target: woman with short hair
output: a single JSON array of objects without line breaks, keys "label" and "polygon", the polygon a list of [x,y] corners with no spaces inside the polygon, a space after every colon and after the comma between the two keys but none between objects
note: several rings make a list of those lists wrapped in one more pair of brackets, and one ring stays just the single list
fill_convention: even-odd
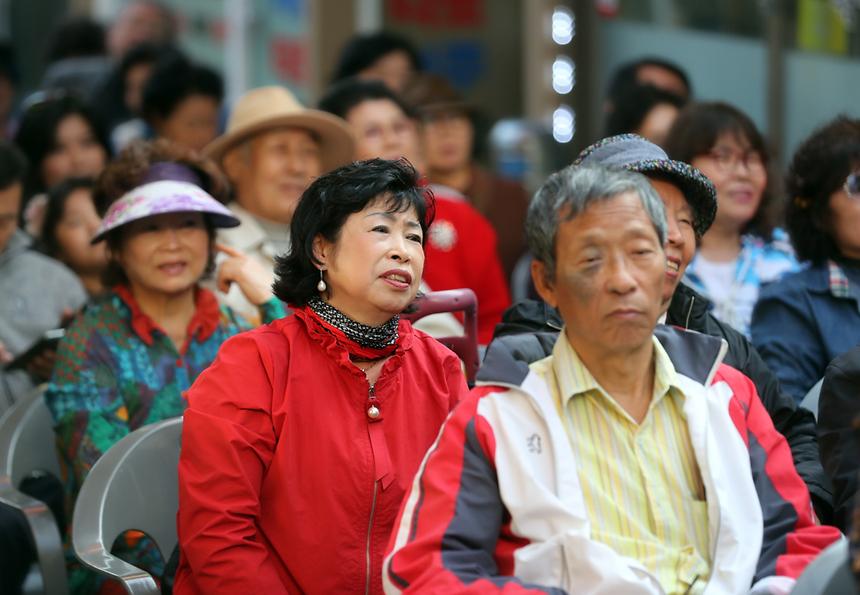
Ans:
[{"label": "woman with short hair", "polygon": [[217,359],[188,392],[179,469],[179,539],[181,556],[174,593],[382,593],[382,557],[401,501],[446,416],[467,390],[459,360],[451,351],[398,317],[413,303],[422,275],[426,232],[432,218],[432,196],[419,182],[415,171],[407,162],[373,159],[344,166],[318,178],[304,193],[291,222],[292,250],[278,261],[275,293],[294,309],[294,315],[229,340],[221,349]]},{"label": "woman with short hair", "polygon": [[799,401],[823,376],[829,362],[860,343],[860,120],[846,117],[839,117],[816,131],[799,146],[790,164],[787,177],[787,226],[797,257],[810,263],[809,267],[764,289],[753,316],[752,341],[779,379],[782,387]]},{"label": "woman with short hair", "polygon": [[[104,277],[108,292],[97,298],[75,319],[59,346],[52,379],[44,398],[53,416],[69,511],[92,465],[109,448],[133,430],[150,423],[181,415],[186,405],[182,394],[212,361],[224,340],[249,328],[244,319],[218,304],[215,294],[199,285],[202,279],[213,270],[215,228],[239,225],[237,220],[210,192],[218,193],[219,183],[204,173],[212,167],[192,156],[186,156],[185,163],[170,159],[177,151],[162,143],[133,146],[121,154],[98,180],[96,192],[105,215],[92,241],[107,243],[109,262]],[[284,315],[283,307],[267,287],[267,276],[248,259],[236,254],[220,267],[218,283],[223,286],[234,281],[269,320]],[[143,547],[138,538],[120,543],[118,555],[160,576],[162,561],[153,545]],[[81,569],[69,551],[71,592],[76,593],[101,593],[106,583],[93,573]]]},{"label": "woman with short hair", "polygon": [[685,282],[712,302],[714,316],[749,337],[752,312],[762,286],[798,269],[798,265],[784,231],[778,227],[781,212],[779,199],[769,191],[768,174],[768,151],[763,137],[749,117],[733,106],[719,102],[690,104],[680,112],[666,138],[665,149],[671,158],[691,164],[707,176],[716,188],[718,206],[714,222],[701,239],[699,248],[685,275]]}]

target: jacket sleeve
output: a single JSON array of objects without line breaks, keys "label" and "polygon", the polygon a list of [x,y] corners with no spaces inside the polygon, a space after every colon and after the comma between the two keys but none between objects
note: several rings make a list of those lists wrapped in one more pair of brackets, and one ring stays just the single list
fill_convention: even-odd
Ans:
[{"label": "jacket sleeve", "polygon": [[847,533],[851,526],[852,503],[858,486],[857,478],[860,467],[857,457],[858,445],[853,424],[860,413],[860,401],[857,396],[860,391],[860,346],[838,357],[827,368],[821,390],[819,406],[818,431],[821,447],[821,459],[834,487],[834,524]]},{"label": "jacket sleeve", "polygon": [[776,375],[783,390],[799,403],[805,395],[821,378],[829,360],[824,352],[810,313],[804,312],[794,300],[790,302],[774,292],[779,290],[780,283],[767,287],[754,309],[751,326],[752,342],[768,366]]},{"label": "jacket sleeve", "polygon": [[488,425],[476,412],[482,389],[478,389],[459,405],[446,422],[436,442],[429,450],[402,506],[399,519],[392,534],[383,570],[383,585],[387,594],[409,593],[494,594],[544,593],[563,594],[563,590],[524,584],[512,575],[514,550],[524,542],[512,535],[507,527],[510,520],[500,496],[493,461],[493,435]]},{"label": "jacket sleeve", "polygon": [[212,366],[201,374],[187,394],[188,404],[184,417],[182,444],[179,466],[179,497],[178,530],[182,562],[180,572],[186,571],[189,576],[177,578],[192,582],[197,593],[285,593],[274,561],[258,533],[256,521],[260,513],[260,495],[264,475],[273,455],[276,442],[270,411],[274,376],[273,364],[267,353],[262,352],[253,338],[243,334],[226,341]]},{"label": "jacket sleeve", "polygon": [[731,407],[731,414],[748,447],[754,485],[759,497],[763,520],[762,548],[754,579],[754,587],[759,583],[785,583],[787,579],[796,579],[812,559],[840,537],[840,532],[834,527],[817,525],[813,516],[808,490],[796,471],[786,439],[775,430],[770,417],[761,402],[751,380],[733,368],[721,366],[720,373],[733,389],[734,397]]},{"label": "jacket sleeve", "polygon": [[716,320],[709,313],[708,324],[720,327],[718,331],[728,342],[730,347],[725,362],[740,371],[752,380],[761,401],[770,416],[775,428],[788,442],[796,469],[808,487],[817,516],[828,525],[833,516],[833,500],[831,484],[822,467],[816,435],[815,417],[811,412],[798,406],[796,401],[782,390],[776,377],[747,338],[735,329]]}]

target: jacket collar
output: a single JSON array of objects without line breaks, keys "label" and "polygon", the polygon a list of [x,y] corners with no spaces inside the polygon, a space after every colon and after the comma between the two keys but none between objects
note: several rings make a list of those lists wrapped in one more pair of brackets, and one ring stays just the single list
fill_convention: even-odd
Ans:
[{"label": "jacket collar", "polygon": [[681,281],[677,287],[672,297],[667,313],[666,324],[677,326],[687,329],[692,328],[696,329],[703,328],[710,306],[710,301]]},{"label": "jacket collar", "polygon": [[[664,349],[669,360],[677,373],[687,377],[702,385],[709,385],[727,350],[727,343],[721,338],[664,325],[657,325],[654,331],[654,335]],[[493,349],[491,343],[477,377],[477,383],[484,385],[497,385],[517,387],[521,386],[528,376],[530,369],[524,362],[517,361],[508,349]]]},{"label": "jacket collar", "polygon": [[218,234],[233,247],[247,253],[257,251],[266,252],[266,247],[269,243],[278,244],[289,242],[289,226],[270,222],[265,223],[235,201],[227,205],[234,215],[241,221],[239,227],[221,229]]},{"label": "jacket collar", "polygon": [[[220,307],[215,296],[211,291],[198,287],[195,292],[195,312],[187,327],[187,336],[186,343],[181,350],[181,354],[185,352],[190,341],[194,336],[200,341],[204,341],[212,335],[220,324]],[[118,285],[112,290],[129,309],[131,317],[130,324],[133,331],[144,343],[151,346],[154,340],[153,335],[156,331],[162,335],[166,335],[165,331],[151,318],[143,312],[127,285]]]}]

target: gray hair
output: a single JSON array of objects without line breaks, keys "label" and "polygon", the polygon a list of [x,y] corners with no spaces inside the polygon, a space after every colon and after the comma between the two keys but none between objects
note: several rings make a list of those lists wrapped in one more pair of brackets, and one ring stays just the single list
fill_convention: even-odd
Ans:
[{"label": "gray hair", "polygon": [[595,166],[573,165],[551,175],[536,193],[530,203],[525,225],[527,241],[534,258],[545,265],[549,274],[555,271],[556,263],[555,254],[556,240],[561,212],[569,220],[579,215],[592,203],[612,198],[622,193],[633,192],[637,194],[657,233],[661,246],[665,244],[668,231],[664,207],[661,198],[642,174],[629,171]]}]

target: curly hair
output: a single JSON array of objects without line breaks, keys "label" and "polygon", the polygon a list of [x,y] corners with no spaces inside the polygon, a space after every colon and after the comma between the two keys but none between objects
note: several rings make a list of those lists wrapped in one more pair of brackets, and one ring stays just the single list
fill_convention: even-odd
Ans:
[{"label": "curly hair", "polygon": [[404,212],[411,208],[415,209],[422,232],[422,238],[426,240],[428,228],[433,220],[435,204],[432,191],[419,185],[418,173],[406,159],[396,160],[371,159],[345,165],[317,178],[304,192],[296,209],[291,224],[291,248],[287,255],[276,257],[274,293],[279,299],[293,306],[302,306],[319,293],[316,288],[320,275],[313,249],[315,237],[320,236],[331,242],[336,242],[343,226],[349,216],[360,211],[377,199],[383,199],[390,213]]},{"label": "curly hair", "polygon": [[[748,142],[752,150],[759,154],[766,171],[768,171],[770,155],[765,140],[750,118],[734,106],[721,102],[703,102],[691,104],[682,109],[668,133],[664,148],[669,156],[673,159],[689,163],[694,159],[709,153],[722,135],[729,134]],[[742,231],[742,233],[751,233],[769,241],[775,228],[779,224],[782,217],[782,203],[772,189],[770,175],[761,202],[755,214]]]},{"label": "curly hair", "polygon": [[832,233],[831,226],[830,197],[840,189],[847,177],[860,163],[860,120],[842,115],[817,130],[802,143],[795,153],[788,169],[786,180],[787,202],[786,210],[787,226],[791,241],[799,259],[818,264],[841,255]]},{"label": "curly hair", "polygon": [[222,172],[213,161],[202,157],[196,152],[164,139],[152,141],[135,141],[114,158],[97,179],[94,191],[94,200],[99,214],[103,217],[111,204],[131,190],[142,184],[151,166],[161,162],[171,162],[186,166],[200,178],[201,187],[220,202],[226,203],[228,199],[228,183]]},{"label": "curly hair", "polygon": [[[131,144],[116,157],[97,178],[93,193],[93,199],[100,216],[104,217],[110,205],[128,192],[142,184],[153,165],[167,162],[180,164],[188,168],[198,176],[201,187],[220,202],[225,203],[228,195],[228,185],[224,176],[212,160],[201,157],[198,153],[166,140],[160,139],[153,141],[137,141]],[[122,235],[122,227],[107,233],[106,240],[111,258],[103,276],[104,284],[108,287],[127,282],[127,278],[122,268],[113,257],[121,247]],[[203,278],[211,275],[215,268],[215,252],[214,248],[215,230],[207,218],[206,227],[210,242],[209,259]]]}]

